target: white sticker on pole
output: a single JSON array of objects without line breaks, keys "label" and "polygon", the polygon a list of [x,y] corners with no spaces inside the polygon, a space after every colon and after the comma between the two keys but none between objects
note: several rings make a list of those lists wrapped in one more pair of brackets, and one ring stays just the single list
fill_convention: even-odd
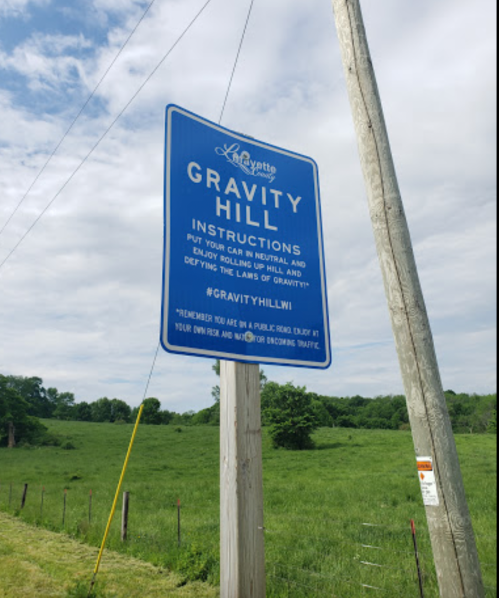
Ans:
[{"label": "white sticker on pole", "polygon": [[418,475],[422,491],[423,501],[425,506],[439,506],[439,500],[436,481],[433,466],[433,461],[432,457],[417,457]]}]

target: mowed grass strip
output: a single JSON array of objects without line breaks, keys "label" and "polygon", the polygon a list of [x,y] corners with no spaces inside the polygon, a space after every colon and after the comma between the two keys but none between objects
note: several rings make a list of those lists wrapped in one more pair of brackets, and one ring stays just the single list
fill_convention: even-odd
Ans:
[{"label": "mowed grass strip", "polygon": [[[19,519],[0,512],[0,596],[7,598],[27,598],[64,597],[79,584],[89,588],[98,550],[64,535],[28,525]],[[97,579],[97,587],[103,588],[101,596],[149,598],[170,596],[174,598],[214,598],[219,595],[215,588],[199,582],[178,586],[183,583],[181,577],[134,558],[111,551],[105,551]]]}]

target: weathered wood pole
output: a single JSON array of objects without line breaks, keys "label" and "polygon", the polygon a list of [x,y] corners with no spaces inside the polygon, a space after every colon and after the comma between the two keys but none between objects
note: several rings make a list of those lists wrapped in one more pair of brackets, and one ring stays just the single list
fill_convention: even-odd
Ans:
[{"label": "weathered wood pole", "polygon": [[220,503],[221,567],[220,598],[264,598],[266,594],[264,543],[261,415],[259,365],[236,362],[220,361]]},{"label": "weathered wood pole", "polygon": [[441,598],[483,598],[484,590],[475,541],[450,420],[441,381],[430,327],[416,266],[391,152],[379,94],[369,51],[359,0],[332,0],[349,95],[357,137],[361,162],[368,194],[369,207],[385,288],[406,396],[416,456],[433,458],[439,503],[438,507],[425,505],[440,590]]},{"label": "weathered wood pole", "polygon": [[127,540],[128,521],[129,505],[129,492],[125,491],[123,494],[122,518],[121,527],[121,541],[123,542]]}]

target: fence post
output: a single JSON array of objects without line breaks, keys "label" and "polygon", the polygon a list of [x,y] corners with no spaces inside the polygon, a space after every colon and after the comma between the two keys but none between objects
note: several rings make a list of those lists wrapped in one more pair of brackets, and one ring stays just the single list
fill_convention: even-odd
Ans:
[{"label": "fence post", "polygon": [[65,487],[64,491],[64,495],[63,510],[62,525],[64,528],[65,523],[66,505],[67,494],[67,490]]},{"label": "fence post", "polygon": [[9,497],[9,504],[8,502],[9,508],[11,507],[12,493],[12,482],[10,482]]},{"label": "fence post", "polygon": [[180,549],[181,543],[181,503],[180,499],[178,499],[177,504],[177,509],[178,529],[178,546]]},{"label": "fence post", "polygon": [[89,524],[91,523],[91,519],[92,505],[92,491],[90,488],[89,495]]},{"label": "fence post", "polygon": [[128,520],[129,504],[129,492],[125,491],[123,494],[122,522],[121,527],[121,541],[126,541],[127,537]]},{"label": "fence post", "polygon": [[21,510],[24,508],[27,494],[28,484],[26,483],[25,482],[24,487],[21,502],[20,508]]},{"label": "fence post", "polygon": [[418,549],[417,544],[416,536],[415,523],[413,519],[411,519],[411,529],[412,535],[415,554],[416,563],[418,575],[420,595],[421,598],[424,598],[423,582],[422,578],[422,574],[420,566]]},{"label": "fence post", "polygon": [[43,510],[44,494],[45,490],[44,486],[42,487],[41,498],[40,515],[40,519],[42,519],[43,515]]}]

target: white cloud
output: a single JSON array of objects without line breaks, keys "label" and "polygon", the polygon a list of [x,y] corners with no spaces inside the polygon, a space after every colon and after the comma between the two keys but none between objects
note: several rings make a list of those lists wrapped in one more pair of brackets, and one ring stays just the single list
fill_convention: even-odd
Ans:
[{"label": "white cloud", "polygon": [[[41,376],[47,385],[74,392],[80,401],[116,396],[137,405],[141,399],[159,337],[162,234],[162,179],[164,106],[172,101],[214,120],[218,120],[248,6],[226,1],[211,4],[38,224],[0,272],[0,373]],[[495,391],[495,134],[493,48],[476,15],[496,11],[489,0],[457,7],[448,0],[437,6],[414,6],[387,0],[384,5],[365,3],[364,12],[401,187],[445,388],[469,391]],[[317,159],[320,173],[334,365],[326,372],[296,368],[264,367],[268,377],[283,382],[291,380],[321,394],[366,395],[403,391],[370,222],[331,9],[327,3],[312,11],[301,2],[280,0],[255,6],[222,124]],[[0,227],[17,203],[122,44],[145,3],[96,1],[91,7],[110,14],[107,41],[85,55],[74,50],[89,43],[85,37],[39,33],[0,55],[0,64],[28,78],[34,95],[47,87],[64,94],[69,80],[81,87],[77,106],[74,98],[47,115],[30,106],[16,106],[14,91],[0,90],[0,108],[5,117],[0,134]],[[82,117],[0,239],[0,261],[56,193],[198,11],[202,1],[156,3],[98,91],[100,108]],[[217,382],[209,360],[166,354],[161,349],[148,394],[160,398],[164,408],[182,411],[209,406],[211,386]]]},{"label": "white cloud", "polygon": [[59,89],[71,85],[75,85],[80,78],[84,78],[84,67],[79,59],[66,53],[70,51],[91,47],[91,43],[81,35],[77,36],[52,35],[42,36],[36,35],[24,44],[15,48],[14,52],[9,55],[5,52],[0,52],[0,69],[26,77],[28,88],[38,91],[42,89]]}]

